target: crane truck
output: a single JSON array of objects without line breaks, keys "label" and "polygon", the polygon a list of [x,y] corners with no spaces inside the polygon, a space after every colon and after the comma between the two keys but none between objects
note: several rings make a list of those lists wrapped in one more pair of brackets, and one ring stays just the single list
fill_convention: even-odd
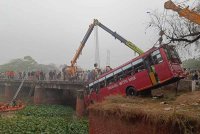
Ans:
[{"label": "crane truck", "polygon": [[139,48],[134,44],[130,41],[127,40],[115,32],[111,30],[107,27],[101,23],[96,19],[94,19],[93,23],[90,25],[83,39],[80,44],[80,45],[73,58],[71,61],[71,65],[66,67],[66,73],[67,73],[69,77],[71,77],[75,76],[76,72],[77,72],[77,68],[76,64],[77,60],[79,57],[85,45],[95,26],[99,26],[100,27],[104,30],[110,34],[116,39],[117,39],[123,43],[138,54],[140,55],[145,52]]},{"label": "crane truck", "polygon": [[165,9],[169,9],[174,11],[178,13],[180,16],[185,18],[199,25],[200,25],[200,14],[199,14],[196,12],[188,9],[188,6],[187,8],[183,8],[174,4],[171,0],[170,0],[166,2],[165,1],[164,7]]}]

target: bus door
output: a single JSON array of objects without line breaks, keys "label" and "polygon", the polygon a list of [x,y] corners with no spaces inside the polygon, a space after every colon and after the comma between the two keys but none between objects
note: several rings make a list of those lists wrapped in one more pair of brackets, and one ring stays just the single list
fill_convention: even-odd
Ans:
[{"label": "bus door", "polygon": [[145,88],[148,87],[152,86],[152,83],[149,77],[149,74],[144,63],[144,59],[140,58],[142,59],[139,59],[135,61],[132,62],[133,67],[134,69],[134,73],[135,79],[132,84],[133,84],[133,85],[136,90],[140,90]]},{"label": "bus door", "polygon": [[150,67],[154,70],[152,71],[155,72],[155,76],[158,83],[162,82],[166,80],[170,77],[170,71],[168,67],[168,64],[167,63],[163,61],[163,57],[162,57],[159,49],[151,53],[151,56],[153,65]]},{"label": "bus door", "polygon": [[149,57],[146,57],[144,61],[149,74],[149,76],[153,85],[156,85],[158,82],[157,73],[156,75],[155,69],[153,65],[153,60],[151,56],[147,56]]}]

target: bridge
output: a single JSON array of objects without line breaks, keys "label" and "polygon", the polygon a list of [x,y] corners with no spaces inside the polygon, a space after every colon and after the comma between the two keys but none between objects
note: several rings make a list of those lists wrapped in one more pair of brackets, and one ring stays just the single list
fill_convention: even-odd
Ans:
[{"label": "bridge", "polygon": [[[41,81],[25,80],[21,89],[17,97],[17,98],[22,99],[28,99],[35,104],[56,104],[69,105],[75,108],[76,104],[77,91],[85,88],[85,83],[81,81],[72,81],[74,82],[68,81]],[[22,81],[23,80],[0,80],[0,97],[5,99],[2,101],[9,101],[12,99],[16,92]]]}]

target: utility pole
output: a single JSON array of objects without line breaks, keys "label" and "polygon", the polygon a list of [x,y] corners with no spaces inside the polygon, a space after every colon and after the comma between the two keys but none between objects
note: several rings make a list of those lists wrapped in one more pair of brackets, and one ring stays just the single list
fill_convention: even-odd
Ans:
[{"label": "utility pole", "polygon": [[106,66],[110,66],[110,50],[107,50],[107,57]]},{"label": "utility pole", "polygon": [[100,68],[100,63],[99,50],[99,45],[98,32],[98,26],[95,26],[95,31],[94,35],[95,43],[95,63],[96,63],[98,68]]}]

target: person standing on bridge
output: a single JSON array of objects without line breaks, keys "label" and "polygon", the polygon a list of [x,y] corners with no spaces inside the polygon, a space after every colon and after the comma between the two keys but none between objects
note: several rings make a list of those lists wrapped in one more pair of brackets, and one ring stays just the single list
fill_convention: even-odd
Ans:
[{"label": "person standing on bridge", "polygon": [[198,80],[198,72],[195,70],[193,73],[192,80]]},{"label": "person standing on bridge", "polygon": [[13,79],[14,79],[15,76],[15,72],[14,71],[10,71],[10,78]]},{"label": "person standing on bridge", "polygon": [[25,79],[26,75],[26,74],[25,70],[22,74],[22,78]]},{"label": "person standing on bridge", "polygon": [[60,71],[57,75],[57,80],[60,80],[61,78],[61,73]]},{"label": "person standing on bridge", "polygon": [[18,77],[21,81],[22,77],[22,72],[20,72],[22,71],[18,72]]},{"label": "person standing on bridge", "polygon": [[41,69],[39,76],[39,80],[44,80],[44,74],[42,70]]},{"label": "person standing on bridge", "polygon": [[49,80],[52,80],[53,74],[51,70],[49,72]]},{"label": "person standing on bridge", "polygon": [[95,70],[93,70],[89,72],[88,75],[88,81],[89,83],[95,80]]},{"label": "person standing on bridge", "polygon": [[40,80],[40,71],[36,71],[35,75],[37,80]]},{"label": "person standing on bridge", "polygon": [[6,78],[9,79],[10,79],[10,71],[6,71],[5,74],[6,72]]},{"label": "person standing on bridge", "polygon": [[53,80],[56,80],[57,78],[56,70],[53,70]]}]

